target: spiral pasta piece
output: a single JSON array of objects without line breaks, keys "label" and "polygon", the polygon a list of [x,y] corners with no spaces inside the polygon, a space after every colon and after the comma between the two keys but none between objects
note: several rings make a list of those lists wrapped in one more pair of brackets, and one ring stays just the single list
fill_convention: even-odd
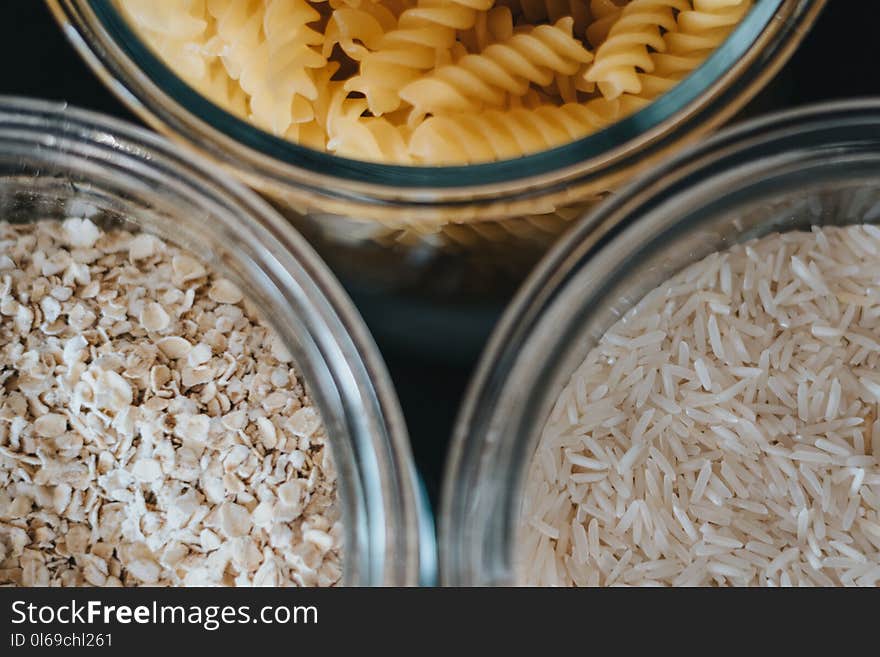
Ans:
[{"label": "spiral pasta piece", "polygon": [[674,10],[681,11],[690,9],[690,0],[633,0],[623,8],[617,21],[613,24],[606,40],[596,52],[595,60],[584,76],[586,81],[597,83],[605,98],[613,99],[624,93],[639,94],[642,89],[638,71],[651,72],[656,68],[649,48],[660,53],[667,49],[660,29],[668,31],[676,29]]},{"label": "spiral pasta piece", "polygon": [[239,116],[249,116],[249,99],[247,95],[238,83],[230,78],[225,68],[221,62],[215,59],[207,65],[204,73],[198,81],[187,80],[194,88],[212,101],[230,112]]},{"label": "spiral pasta piece", "polygon": [[119,6],[128,17],[134,20],[141,30],[152,35],[161,35],[169,39],[194,42],[206,32],[207,22],[203,17],[205,0],[118,0]]},{"label": "spiral pasta piece", "polygon": [[148,44],[156,51],[162,53],[165,62],[187,81],[201,90],[206,90],[212,86],[207,79],[211,58],[202,51],[202,45],[208,37],[208,22],[205,18],[204,0],[119,0],[119,7],[128,20],[139,26],[140,32]]},{"label": "spiral pasta piece", "polygon": [[479,12],[476,16],[476,20],[473,27],[459,35],[459,42],[466,48],[467,52],[481,52],[491,44],[511,38],[514,33],[514,24],[512,12],[508,6],[496,6],[485,12]]},{"label": "spiral pasta piece", "polygon": [[434,67],[437,61],[437,52],[450,49],[456,39],[456,31],[470,29],[474,26],[478,12],[486,11],[492,7],[494,0],[419,0],[416,6],[403,12],[400,16],[397,29],[387,33],[378,48],[361,61],[359,74],[349,79],[346,88],[350,91],[358,91],[366,96],[371,113],[377,116],[396,110],[402,104],[398,90],[425,71]]},{"label": "spiral pasta piece", "polygon": [[531,82],[544,87],[553,83],[555,74],[571,75],[578,71],[581,65],[592,60],[592,56],[572,34],[573,19],[569,17],[560,20],[554,25],[540,25],[526,32],[515,34],[504,42],[489,45],[481,54],[468,54],[454,64],[439,68],[431,74],[408,84],[400,92],[400,97],[413,106],[413,119],[420,120],[425,114],[443,112],[463,112],[484,106],[503,107],[508,95],[521,96],[527,92]]},{"label": "spiral pasta piece", "polygon": [[593,20],[586,29],[586,36],[588,41],[594,48],[598,48],[606,39],[611,28],[620,16],[624,0],[590,0],[590,10]]},{"label": "spiral pasta piece", "polygon": [[583,104],[569,103],[561,106],[542,105],[532,109],[489,110],[485,112],[436,116],[427,119],[416,128],[411,136],[409,149],[415,161],[445,164],[468,164],[510,158],[555,147],[586,136],[616,121],[621,115],[621,102],[596,99]]},{"label": "spiral pasta piece", "polygon": [[319,94],[310,70],[323,68],[328,63],[317,48],[323,41],[322,34],[307,26],[321,16],[306,0],[208,0],[207,9],[215,19],[217,35],[213,45],[230,75],[250,98],[250,118],[257,125],[275,134],[284,135],[292,123],[309,122],[313,117],[311,103]]},{"label": "spiral pasta piece", "polygon": [[407,146],[408,131],[383,117],[363,117],[364,112],[368,109],[365,98],[351,98],[341,82],[328,82],[329,98],[326,104],[319,105],[316,109],[316,120],[323,128],[327,136],[326,149],[340,156],[388,162],[407,163],[411,161]]},{"label": "spiral pasta piece", "polygon": [[321,151],[327,150],[327,136],[324,128],[317,121],[313,120],[305,123],[293,123],[284,135],[284,138],[306,147]]},{"label": "spiral pasta piece", "polygon": [[403,128],[393,124],[384,117],[366,117],[359,119],[341,119],[334,123],[334,133],[327,142],[327,150],[344,157],[402,164],[408,164],[412,162],[408,151],[406,135]]},{"label": "spiral pasta piece", "polygon": [[723,43],[752,7],[752,0],[694,0],[692,10],[684,10],[677,16],[676,29],[667,33],[664,37],[667,52],[655,54],[656,75],[679,79],[699,66],[717,48]]},{"label": "spiral pasta piece", "polygon": [[683,76],[679,74],[671,74],[661,75],[641,73],[639,79],[641,86],[641,91],[637,97],[647,100],[655,99],[669,91],[679,83]]},{"label": "spiral pasta piece", "polygon": [[385,34],[396,26],[397,20],[393,13],[383,5],[373,2],[365,2],[362,7],[342,7],[334,11],[328,21],[324,35],[323,54],[325,58],[330,57],[334,46],[338,43],[344,52],[354,60],[361,61],[373,51],[380,47]]}]

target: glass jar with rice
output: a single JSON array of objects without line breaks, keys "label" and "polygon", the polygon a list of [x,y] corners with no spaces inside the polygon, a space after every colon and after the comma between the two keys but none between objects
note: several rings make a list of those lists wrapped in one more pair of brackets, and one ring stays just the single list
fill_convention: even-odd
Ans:
[{"label": "glass jar with rice", "polygon": [[449,584],[657,585],[876,585],[880,576],[880,468],[877,452],[877,299],[875,287],[880,193],[880,109],[876,102],[852,102],[785,113],[726,132],[675,159],[609,203],[565,238],[536,272],[498,328],[460,417],[446,477],[441,521],[442,571]]}]

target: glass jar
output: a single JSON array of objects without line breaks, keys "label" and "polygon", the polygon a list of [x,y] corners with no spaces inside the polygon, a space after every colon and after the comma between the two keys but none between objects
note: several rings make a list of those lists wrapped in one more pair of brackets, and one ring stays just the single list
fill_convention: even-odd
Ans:
[{"label": "glass jar", "polygon": [[806,229],[811,226],[880,223],[880,101],[853,101],[818,106],[776,115],[723,132],[705,144],[685,152],[634,183],[576,227],[541,263],[504,317],[492,339],[459,417],[445,479],[440,525],[443,580],[452,585],[503,585],[516,583],[515,560],[522,493],[527,470],[554,402],[575,371],[608,328],[650,291],[687,266],[709,254],[770,233]]},{"label": "glass jar", "polygon": [[419,487],[402,416],[386,370],[363,323],[336,280],[301,236],[263,201],[246,188],[215,173],[155,135],[121,122],[59,104],[7,97],[0,100],[0,220],[23,222],[71,216],[88,217],[100,225],[143,230],[187,249],[238,284],[287,345],[322,416],[337,467],[344,528],[344,583],[350,585],[412,585],[433,580],[435,545],[427,505]]},{"label": "glass jar", "polygon": [[406,167],[355,161],[313,151],[269,135],[211,104],[183,83],[140,40],[108,0],[49,0],[49,5],[78,50],[116,94],[153,126],[213,159],[268,196],[306,236],[349,288],[377,335],[447,359],[450,349],[474,355],[510,294],[548,246],[587,207],[642,169],[653,165],[686,142],[694,140],[733,115],[777,72],[818,16],[825,0],[759,0],[731,37],[690,76],[649,107],[599,133],[562,147],[513,160],[463,167]]}]

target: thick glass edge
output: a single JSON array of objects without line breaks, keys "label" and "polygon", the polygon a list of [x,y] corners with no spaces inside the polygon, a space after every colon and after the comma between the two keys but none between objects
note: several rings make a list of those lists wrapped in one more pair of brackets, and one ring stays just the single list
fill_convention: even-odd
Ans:
[{"label": "thick glass edge", "polygon": [[[387,513],[391,512],[397,535],[374,537],[371,553],[381,561],[361,567],[357,583],[412,585],[433,580],[434,552],[430,507],[421,492],[421,482],[414,467],[403,416],[379,352],[350,299],[308,243],[264,202],[241,184],[214,174],[202,162],[181,153],[163,138],[128,123],[59,103],[0,95],[0,125],[19,130],[18,139],[63,153],[69,149],[85,159],[93,157],[97,167],[106,158],[113,166],[126,167],[126,160],[171,170],[183,170],[206,184],[205,195],[219,195],[221,207],[259,219],[250,227],[252,239],[276,247],[266,258],[279,269],[275,272],[317,300],[317,322],[326,329],[314,336],[325,364],[334,380],[349,379],[362,398],[347,392],[348,402],[362,411],[364,426],[350,426],[352,437],[382,462],[367,469],[372,505],[380,501],[384,508],[374,510],[387,530]],[[377,467],[391,484],[377,496],[377,486],[382,486]],[[378,446],[373,440],[377,435],[380,439]],[[394,499],[385,498],[389,491]]]},{"label": "thick glass edge", "polygon": [[247,148],[283,163],[327,175],[359,182],[406,187],[426,187],[437,188],[488,185],[539,176],[592,159],[630,142],[674,117],[699,98],[704,91],[722,77],[742,58],[759,36],[770,24],[773,17],[786,0],[758,0],[749,14],[726,41],[697,69],[666,94],[647,107],[605,129],[576,142],[516,159],[467,166],[427,167],[391,165],[348,159],[306,148],[261,131],[245,121],[221,109],[197,93],[178,77],[142,42],[109,0],[79,0],[87,4],[103,28],[130,61],[136,63],[151,81],[189,114],[196,116],[211,128],[237,141]]},{"label": "thick glass edge", "polygon": [[[819,104],[755,119],[721,132],[704,143],[690,147],[659,168],[638,178],[611,200],[580,221],[575,228],[548,253],[517,294],[494,331],[465,396],[455,428],[445,473],[439,512],[442,582],[453,585],[507,584],[508,569],[488,562],[483,558],[509,548],[499,539],[512,535],[511,510],[518,496],[510,493],[510,483],[522,474],[505,469],[502,475],[497,457],[502,446],[508,455],[525,448],[523,434],[534,427],[517,426],[515,422],[496,413],[501,401],[510,394],[511,372],[524,366],[542,334],[548,333],[546,325],[574,277],[604,247],[635,227],[650,209],[670,202],[702,181],[703,187],[729,165],[757,161],[770,168],[776,165],[770,160],[782,143],[796,154],[783,159],[798,162],[801,150],[811,146],[810,137],[850,129],[853,125],[874,127],[872,141],[880,146],[880,98]],[[489,481],[491,489],[483,495],[476,490]],[[492,518],[485,527],[474,529],[485,518]],[[850,141],[849,147],[858,151],[859,142]],[[839,154],[839,148],[831,148],[829,154]],[[535,376],[547,377],[546,371]]]}]

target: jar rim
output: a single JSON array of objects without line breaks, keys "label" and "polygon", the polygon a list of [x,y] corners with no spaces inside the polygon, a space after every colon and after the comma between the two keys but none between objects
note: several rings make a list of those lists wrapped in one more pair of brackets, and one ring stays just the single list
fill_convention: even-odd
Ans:
[{"label": "jar rim", "polygon": [[[530,410],[547,403],[529,401],[525,411],[512,400],[537,380],[552,378],[550,372],[564,360],[561,322],[561,309],[583,294],[574,286],[588,277],[599,289],[612,275],[595,262],[631,238],[656,211],[717,203],[719,194],[739,199],[742,189],[761,187],[776,172],[814,170],[817,161],[848,155],[862,161],[867,157],[880,173],[880,98],[820,103],[760,117],[722,131],[706,141],[686,149],[656,169],[642,175],[593,212],[580,220],[548,253],[521,288],[496,327],[473,376],[456,422],[445,473],[439,512],[441,571],[445,584],[468,585],[485,582],[509,584],[512,547],[504,542],[515,530],[512,515],[519,491],[516,487],[526,457],[528,439],[541,430],[546,417],[527,417]],[[502,550],[504,565],[490,562],[495,550]],[[524,382],[514,375],[526,372],[536,380]],[[678,230],[683,222],[679,217],[672,226]],[[746,170],[757,162],[760,171]],[[547,396],[539,391],[530,397]]]},{"label": "jar rim", "polygon": [[302,236],[254,192],[159,136],[133,124],[88,110],[69,107],[66,103],[0,95],[0,138],[12,167],[11,182],[22,178],[17,169],[44,171],[49,178],[73,176],[69,183],[75,195],[80,186],[88,194],[90,181],[117,180],[124,199],[146,181],[170,181],[171,195],[180,190],[181,203],[195,202],[207,212],[216,208],[219,234],[235,233],[235,241],[264,256],[254,262],[260,276],[253,286],[280,288],[285,300],[297,299],[282,312],[302,314],[301,327],[309,333],[308,363],[297,366],[314,372],[322,381],[306,380],[308,387],[334,388],[329,410],[341,409],[339,421],[328,422],[338,429],[330,437],[351,445],[352,457],[365,456],[357,465],[357,503],[372,524],[356,536],[365,538],[366,548],[358,544],[355,583],[412,585],[433,580],[435,546],[430,512],[413,460],[403,416],[387,370],[363,320],[335,277]]},{"label": "jar rim", "polygon": [[[785,35],[798,40],[803,34],[801,20],[810,23],[826,0],[759,0],[733,33],[702,65],[663,96],[636,113],[596,133],[566,145],[514,159],[465,166],[429,167],[386,164],[349,159],[307,148],[267,133],[211,103],[175,75],[139,38],[111,3],[98,0],[50,0],[60,20],[72,20],[82,42],[75,44],[93,67],[112,70],[115,79],[111,86],[127,102],[168,124],[172,117],[154,96],[161,92],[175,107],[173,131],[192,141],[194,123],[198,121],[211,136],[221,136],[238,149],[236,156],[248,156],[250,173],[282,179],[300,171],[328,180],[413,193],[487,188],[531,181],[575,169],[594,173],[644,142],[651,142],[681,115],[693,109],[705,95],[738,65],[765,31],[782,29]],[[772,20],[784,6],[793,10],[786,22]],[[82,13],[87,6],[95,24],[89,33],[88,18]],[[767,62],[762,62],[748,76],[759,76]],[[432,202],[435,198],[429,194],[423,201]],[[323,194],[333,194],[335,190],[324,189]],[[227,154],[227,164],[236,167]],[[93,43],[99,36],[103,43]],[[730,105],[728,97],[722,105]]]}]

